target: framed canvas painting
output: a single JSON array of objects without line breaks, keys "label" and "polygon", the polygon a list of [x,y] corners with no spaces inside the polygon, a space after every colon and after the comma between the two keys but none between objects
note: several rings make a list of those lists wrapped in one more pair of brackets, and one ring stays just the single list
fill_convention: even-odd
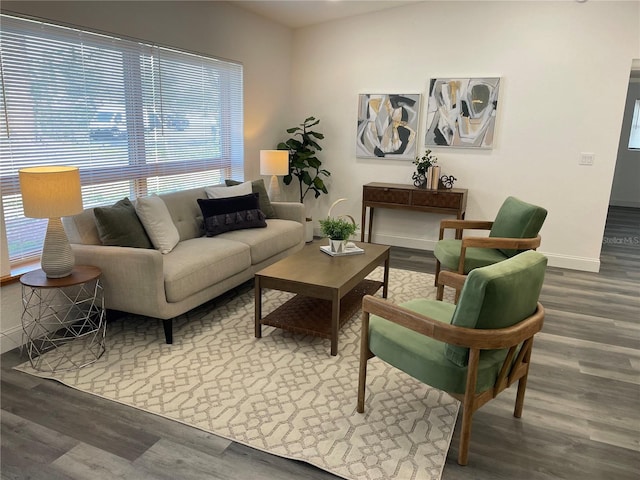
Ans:
[{"label": "framed canvas painting", "polygon": [[416,154],[416,146],[420,113],[421,94],[359,94],[357,126],[356,156],[362,158],[383,158],[414,159]]},{"label": "framed canvas painting", "polygon": [[453,147],[462,148],[492,148],[493,144],[500,83],[500,77],[494,78],[439,78],[431,79],[429,89],[427,116],[427,130],[425,136],[425,146]]}]

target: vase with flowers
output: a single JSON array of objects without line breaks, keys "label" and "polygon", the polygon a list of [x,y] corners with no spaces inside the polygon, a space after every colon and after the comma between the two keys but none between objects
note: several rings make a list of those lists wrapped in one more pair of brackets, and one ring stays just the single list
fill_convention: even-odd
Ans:
[{"label": "vase with flowers", "polygon": [[416,187],[423,188],[429,188],[438,189],[439,172],[439,166],[437,166],[437,158],[430,149],[426,149],[424,155],[421,157],[417,156],[413,162],[416,166],[416,171],[413,173],[412,178]]}]

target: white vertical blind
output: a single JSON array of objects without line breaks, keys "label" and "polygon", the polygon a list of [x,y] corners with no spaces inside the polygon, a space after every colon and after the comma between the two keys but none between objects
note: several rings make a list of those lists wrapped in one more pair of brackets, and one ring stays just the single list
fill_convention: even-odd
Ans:
[{"label": "white vertical blind", "polygon": [[67,165],[80,167],[84,207],[111,204],[127,195],[131,198],[191,187],[218,184],[226,178],[243,179],[243,76],[242,65],[167,48],[6,15],[2,15],[0,26],[1,81],[0,116],[0,181],[9,254],[12,264],[35,257],[40,253],[46,221],[24,218],[17,173],[20,168],[38,165]]}]

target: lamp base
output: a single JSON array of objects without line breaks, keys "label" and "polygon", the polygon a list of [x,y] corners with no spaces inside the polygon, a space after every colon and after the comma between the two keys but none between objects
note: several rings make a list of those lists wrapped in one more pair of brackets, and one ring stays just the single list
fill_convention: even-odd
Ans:
[{"label": "lamp base", "polygon": [[276,175],[272,175],[268,189],[268,193],[270,200],[275,201],[281,201],[281,192],[278,178]]},{"label": "lamp base", "polygon": [[60,218],[49,218],[41,258],[41,267],[48,278],[62,278],[71,274],[75,263],[74,256]]}]

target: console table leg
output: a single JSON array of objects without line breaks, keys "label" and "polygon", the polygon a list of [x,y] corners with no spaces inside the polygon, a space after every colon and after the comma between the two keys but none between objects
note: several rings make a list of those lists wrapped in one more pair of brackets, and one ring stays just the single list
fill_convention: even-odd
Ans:
[{"label": "console table leg", "polygon": [[255,299],[255,338],[261,338],[261,319],[262,315],[261,302],[261,291],[260,280],[258,276],[255,279],[255,288],[254,286],[255,291],[254,295]]}]

